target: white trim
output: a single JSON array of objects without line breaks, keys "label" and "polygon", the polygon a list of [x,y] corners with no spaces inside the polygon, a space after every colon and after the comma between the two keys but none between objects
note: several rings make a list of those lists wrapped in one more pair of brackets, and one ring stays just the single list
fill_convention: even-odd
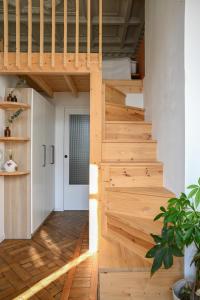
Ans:
[{"label": "white trim", "polygon": [[5,234],[1,235],[0,236],[0,243],[4,241],[3,240],[5,239]]}]

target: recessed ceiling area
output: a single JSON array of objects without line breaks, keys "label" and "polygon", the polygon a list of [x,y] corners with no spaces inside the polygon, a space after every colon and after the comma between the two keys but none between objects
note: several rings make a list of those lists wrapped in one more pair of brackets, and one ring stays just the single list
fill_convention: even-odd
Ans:
[{"label": "recessed ceiling area", "polygon": [[52,97],[55,92],[70,92],[76,97],[78,96],[79,92],[89,92],[90,90],[90,76],[88,75],[65,75],[61,74],[63,75],[27,75],[21,76],[19,77],[25,79],[25,80],[29,86],[39,92],[44,92],[47,96]]},{"label": "recessed ceiling area", "polygon": [[[136,55],[139,44],[144,32],[144,8],[145,0],[103,0],[103,58],[116,57],[133,57]],[[74,52],[75,46],[75,0],[68,0],[68,13],[67,17],[68,29],[68,52]],[[56,52],[63,52],[63,0],[56,0]],[[98,0],[91,0],[91,44],[92,52],[98,52]],[[86,52],[87,42],[87,0],[80,0],[80,52]],[[51,0],[45,0],[44,3],[45,6],[44,11],[44,49],[46,53],[51,51]],[[27,20],[28,12],[28,0],[20,0],[21,8],[21,52],[27,52],[28,40],[28,24]],[[32,20],[33,26],[33,52],[39,52],[39,46],[40,42],[39,38],[40,2],[39,0],[32,0],[33,10],[33,16]],[[15,15],[15,1],[11,0],[9,3],[9,51],[15,51],[16,36],[15,25],[16,20]],[[0,0],[0,39],[3,39],[3,0]]]}]

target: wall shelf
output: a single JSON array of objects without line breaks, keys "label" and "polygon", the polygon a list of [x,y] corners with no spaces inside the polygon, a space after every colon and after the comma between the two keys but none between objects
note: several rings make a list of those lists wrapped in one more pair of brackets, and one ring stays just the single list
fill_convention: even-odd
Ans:
[{"label": "wall shelf", "polygon": [[19,102],[15,102],[3,101],[5,102],[0,102],[0,109],[8,110],[12,110],[21,109],[25,110],[30,108],[30,105],[25,103]]},{"label": "wall shelf", "polygon": [[0,142],[25,142],[30,141],[30,138],[24,137],[0,137]]},{"label": "wall shelf", "polygon": [[20,171],[10,172],[0,171],[0,176],[21,176],[30,174],[30,172],[28,171]]}]

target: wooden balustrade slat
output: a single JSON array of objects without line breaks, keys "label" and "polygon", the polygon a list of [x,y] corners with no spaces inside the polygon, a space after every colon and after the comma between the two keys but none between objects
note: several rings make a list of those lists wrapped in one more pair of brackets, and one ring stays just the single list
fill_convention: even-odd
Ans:
[{"label": "wooden balustrade slat", "polygon": [[79,11],[80,9],[79,4],[79,0],[76,0],[76,30],[75,45],[75,65],[78,69],[79,61]]},{"label": "wooden balustrade slat", "polygon": [[28,0],[28,66],[31,67],[32,63],[32,0]]},{"label": "wooden balustrade slat", "polygon": [[90,65],[90,60],[91,44],[91,0],[88,0],[87,3],[87,66],[89,69]]},{"label": "wooden balustrade slat", "polygon": [[44,0],[40,0],[40,67],[44,66],[43,65],[43,61],[44,45]]},{"label": "wooden balustrade slat", "polygon": [[20,65],[20,0],[16,0],[16,65],[19,69]]},{"label": "wooden balustrade slat", "polygon": [[64,66],[66,66],[66,62],[67,46],[67,0],[64,0],[64,33],[63,40],[64,46],[63,44],[64,48]]},{"label": "wooden balustrade slat", "polygon": [[99,67],[102,68],[102,0],[99,0]]},{"label": "wooden balustrade slat", "polygon": [[55,17],[55,13],[56,9],[55,4],[55,0],[52,0],[52,50],[51,48],[52,53],[52,57],[51,61],[52,67],[55,67],[55,33],[56,27],[55,20],[56,22]]},{"label": "wooden balustrade slat", "polygon": [[7,68],[8,64],[8,0],[4,0],[3,2],[4,16],[4,67]]}]

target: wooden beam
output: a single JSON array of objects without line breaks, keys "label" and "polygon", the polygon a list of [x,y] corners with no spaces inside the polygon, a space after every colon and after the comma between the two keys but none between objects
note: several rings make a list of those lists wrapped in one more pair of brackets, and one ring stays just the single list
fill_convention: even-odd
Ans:
[{"label": "wooden beam", "polygon": [[8,64],[8,0],[4,0],[3,2],[4,14],[3,13],[4,17],[4,67],[7,68]]},{"label": "wooden beam", "polygon": [[32,0],[28,0],[28,66],[31,67],[32,61]]},{"label": "wooden beam", "polygon": [[90,64],[90,60],[91,44],[91,0],[87,0],[87,65],[89,69]]},{"label": "wooden beam", "polygon": [[56,8],[55,4],[55,0],[52,0],[52,48],[51,53],[52,55],[51,64],[54,69],[55,65],[55,36],[56,26],[56,22],[55,18],[56,18],[55,14]]},{"label": "wooden beam", "polygon": [[39,76],[31,75],[27,75],[28,79],[29,79],[35,83],[38,87],[42,89],[42,90],[47,96],[52,97],[53,97],[53,91],[51,87],[49,87],[49,85]]},{"label": "wooden beam", "polygon": [[44,66],[43,65],[43,61],[44,45],[44,0],[40,0],[40,67]]},{"label": "wooden beam", "polygon": [[66,62],[67,46],[67,0],[64,0],[64,32],[63,41],[64,45],[63,43],[63,47],[64,53],[63,51],[64,59],[64,66],[66,66]]},{"label": "wooden beam", "polygon": [[75,64],[76,68],[78,68],[79,60],[79,11],[80,9],[79,4],[79,0],[76,0],[76,32],[75,36],[76,34],[75,39]]},{"label": "wooden beam", "polygon": [[72,76],[68,75],[64,75],[64,78],[67,85],[72,93],[75,97],[78,97],[78,91],[73,79]]},{"label": "wooden beam", "polygon": [[16,0],[16,65],[19,69],[20,65],[20,0]]}]

